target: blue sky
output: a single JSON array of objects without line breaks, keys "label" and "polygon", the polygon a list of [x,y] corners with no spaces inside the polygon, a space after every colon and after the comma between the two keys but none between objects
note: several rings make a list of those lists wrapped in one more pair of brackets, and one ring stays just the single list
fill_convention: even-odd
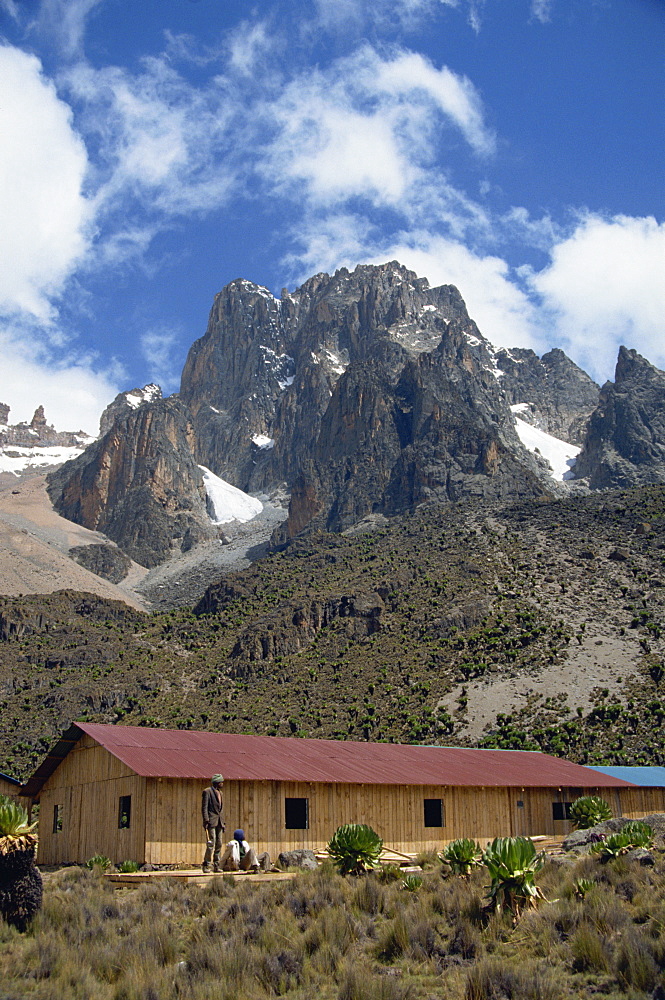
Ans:
[{"label": "blue sky", "polygon": [[255,4],[220,0],[0,0],[0,400],[12,406],[12,420],[28,419],[39,402],[59,428],[95,430],[100,411],[119,390],[157,380],[166,394],[176,390],[189,344],[203,333],[214,294],[235,277],[247,277],[278,294],[320,270],[397,258],[434,283],[456,283],[485,336],[499,346],[530,346],[539,353],[559,345],[599,381],[612,377],[619,343],[632,347],[665,368],[665,4],[660,0],[290,0]]}]

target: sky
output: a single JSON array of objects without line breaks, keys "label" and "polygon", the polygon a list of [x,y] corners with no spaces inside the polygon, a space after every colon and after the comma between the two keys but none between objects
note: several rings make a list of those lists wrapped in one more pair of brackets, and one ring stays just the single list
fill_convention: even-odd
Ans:
[{"label": "sky", "polygon": [[659,0],[261,0],[0,0],[0,400],[11,406],[10,422],[28,419],[40,403],[57,429],[96,431],[100,413],[118,392],[157,381],[166,395],[176,391],[189,345],[204,333],[214,294],[240,276],[280,293],[320,271],[397,259],[434,284],[456,284],[483,334],[496,346],[533,348],[538,354],[559,346],[601,383],[612,377],[619,345],[626,344],[665,369],[665,2]]}]

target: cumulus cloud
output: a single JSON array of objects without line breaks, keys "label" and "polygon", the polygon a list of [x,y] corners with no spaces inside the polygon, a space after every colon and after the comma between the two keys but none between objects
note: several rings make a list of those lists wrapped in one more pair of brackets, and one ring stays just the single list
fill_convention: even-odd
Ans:
[{"label": "cumulus cloud", "polygon": [[44,77],[39,60],[13,47],[0,45],[0,75],[2,94],[2,142],[0,146],[0,202],[2,206],[2,225],[0,229],[0,310],[10,313],[25,312],[46,320],[53,315],[51,297],[58,294],[87,247],[87,228],[90,222],[90,205],[82,193],[88,155],[79,135],[73,130],[70,108],[59,99],[52,83]]},{"label": "cumulus cloud", "polygon": [[336,61],[328,69],[302,73],[269,103],[269,117],[276,125],[276,134],[263,153],[263,176],[285,194],[305,195],[311,205],[325,207],[355,198],[364,198],[377,207],[391,207],[402,213],[426,210],[435,217],[455,203],[454,215],[477,215],[479,210],[453,189],[442,172],[431,164],[449,128],[462,135],[473,153],[490,153],[495,139],[484,124],[480,97],[469,81],[444,67],[438,69],[421,54],[400,51],[386,58],[366,44],[350,56]]},{"label": "cumulus cloud", "polygon": [[94,437],[98,434],[99,417],[102,410],[117,393],[122,372],[110,366],[104,371],[96,371],[91,357],[77,358],[54,352],[40,336],[43,331],[38,327],[6,322],[0,326],[0,349],[3,361],[0,383],[0,400],[11,407],[10,421],[30,420],[37,405],[43,405],[48,422],[54,424],[57,430],[83,430]]},{"label": "cumulus cloud", "polygon": [[665,310],[664,264],[665,260],[665,223],[660,224],[652,217],[638,218],[619,215],[607,220],[591,213],[582,218],[573,233],[553,246],[549,265],[539,272],[530,274],[530,286],[540,296],[553,328],[552,339],[567,348],[576,361],[601,380],[611,376],[620,344],[636,349],[661,368],[665,367],[665,340],[663,333]]}]

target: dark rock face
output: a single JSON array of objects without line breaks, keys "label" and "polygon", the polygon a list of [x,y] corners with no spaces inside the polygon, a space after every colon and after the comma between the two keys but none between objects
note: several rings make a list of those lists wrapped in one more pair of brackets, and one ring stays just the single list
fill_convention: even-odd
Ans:
[{"label": "dark rock face", "polygon": [[286,483],[291,495],[288,519],[274,536],[275,544],[285,543],[307,527],[346,531],[363,518],[395,514],[425,501],[453,502],[468,499],[495,501],[527,499],[558,490],[537,459],[520,444],[511,407],[521,404],[520,416],[550,434],[585,445],[577,466],[577,478],[587,477],[592,488],[662,481],[665,474],[665,376],[633,353],[621,349],[615,386],[599,387],[557,348],[540,358],[526,349],[494,351],[471,319],[456,287],[433,287],[396,262],[317,275],[278,300],[267,290],[245,279],[232,282],[215,297],[205,335],[193,344],[183,370],[180,395],[164,401],[156,385],[120,394],[103,414],[101,439],[51,477],[51,497],[60,514],[105,532],[139,563],[149,566],[218,533],[208,518],[199,465],[250,494]]},{"label": "dark rock face", "polygon": [[70,520],[106,534],[137,562],[150,567],[162,562],[175,548],[184,551],[203,539],[217,537],[217,533],[206,514],[206,499],[200,471],[192,455],[192,430],[188,412],[177,397],[142,404],[121,413],[107,432],[76,459],[67,463],[49,476],[49,494],[56,509]]},{"label": "dark rock face", "polygon": [[72,547],[69,551],[70,557],[87,569],[99,576],[115,584],[120,583],[127,575],[131,566],[131,561],[118,547],[108,544],[95,544]]},{"label": "dark rock face", "polygon": [[587,436],[575,468],[576,478],[588,478],[591,489],[610,488],[621,488],[665,482],[665,373],[657,369],[633,350],[621,346],[616,368],[614,383],[608,382],[602,387],[599,402],[590,419]]},{"label": "dark rock face", "polygon": [[497,367],[504,373],[500,383],[510,405],[522,403],[528,406],[519,416],[553,436],[572,443],[582,445],[588,419],[598,403],[599,386],[559,349],[553,349],[539,359],[533,351],[526,349],[499,350],[496,357]]}]

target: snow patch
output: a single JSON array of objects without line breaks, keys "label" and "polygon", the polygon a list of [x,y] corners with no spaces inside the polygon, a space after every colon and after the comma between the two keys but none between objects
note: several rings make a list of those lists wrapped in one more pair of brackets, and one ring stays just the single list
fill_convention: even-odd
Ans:
[{"label": "snow patch", "polygon": [[275,443],[274,439],[262,434],[258,434],[252,437],[252,442],[261,450],[268,450],[274,448]]},{"label": "snow patch", "polygon": [[[565,442],[534,427],[517,416],[515,420],[516,431],[524,447],[533,453],[538,452],[549,464],[552,470],[552,477],[558,481],[563,481],[573,478],[572,468],[581,449],[577,446]],[[523,408],[526,404],[518,404],[511,408],[514,413],[517,407]]]},{"label": "snow patch", "polygon": [[435,306],[431,304],[428,304],[423,307],[421,311],[424,312],[436,312],[436,306]]},{"label": "snow patch", "polygon": [[261,501],[247,494],[218,477],[205,467],[199,466],[203,474],[203,480],[210,508],[212,509],[211,520],[213,524],[219,525],[237,521],[244,523],[251,520],[263,511],[263,506]]},{"label": "snow patch", "polygon": [[29,468],[36,468],[48,465],[59,465],[77,457],[84,451],[86,447],[64,446],[38,447],[32,448],[10,445],[0,449],[0,472],[6,472],[18,476]]}]

